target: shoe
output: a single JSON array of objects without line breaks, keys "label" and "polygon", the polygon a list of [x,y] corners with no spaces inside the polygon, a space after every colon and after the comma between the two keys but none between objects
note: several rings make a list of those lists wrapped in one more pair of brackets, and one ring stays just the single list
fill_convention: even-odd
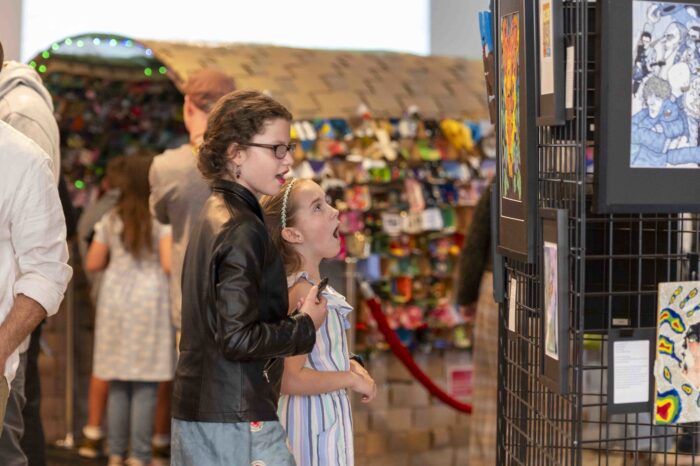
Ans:
[{"label": "shoe", "polygon": [[153,459],[170,459],[170,443],[164,445],[160,445],[152,444],[152,455]]},{"label": "shoe", "polygon": [[107,466],[125,466],[125,463],[123,457],[119,455],[110,455],[109,457]]},{"label": "shoe", "polygon": [[93,439],[85,436],[80,447],[79,446],[78,452],[79,456],[86,458],[94,459],[99,458],[104,456],[104,437],[101,437]]}]

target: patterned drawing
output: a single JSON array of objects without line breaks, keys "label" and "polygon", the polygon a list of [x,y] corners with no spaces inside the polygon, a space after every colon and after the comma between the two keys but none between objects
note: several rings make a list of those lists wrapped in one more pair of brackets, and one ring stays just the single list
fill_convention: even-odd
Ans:
[{"label": "patterned drawing", "polygon": [[652,2],[635,0],[633,4],[633,24],[632,39],[634,46],[631,58],[633,62],[632,73],[630,167],[635,168],[698,168],[700,159],[700,8],[695,5],[665,2]]},{"label": "patterned drawing", "polygon": [[[700,398],[696,397],[696,393],[700,388],[700,311],[700,298],[697,291],[700,287],[700,282],[675,282],[671,283],[658,283],[658,317],[655,374],[655,424],[687,423],[700,421]],[[693,397],[696,403],[682,402],[681,396]],[[679,310],[686,306],[692,310],[684,313]],[[683,295],[683,290],[691,290],[687,294]]]},{"label": "patterned drawing", "polygon": [[698,292],[698,288],[693,288],[687,296],[680,302],[679,306],[682,310],[684,308],[688,301],[696,296]]},{"label": "patterned drawing", "polygon": [[519,12],[500,17],[500,42],[499,67],[502,80],[500,88],[500,109],[501,127],[505,134],[501,134],[500,141],[502,158],[501,162],[502,174],[502,197],[516,201],[522,202],[522,194],[520,138],[520,43],[520,21]]},{"label": "patterned drawing", "polygon": [[679,334],[684,332],[686,329],[681,315],[677,313],[670,308],[664,308],[659,317],[659,325],[660,327],[665,324],[667,324],[671,327],[672,331]]},{"label": "patterned drawing", "polygon": [[691,317],[697,313],[700,309],[700,305],[696,305],[692,310],[686,312],[686,317]]},{"label": "patterned drawing", "polygon": [[672,389],[662,393],[657,393],[656,397],[655,422],[657,424],[672,424],[678,422],[682,409],[681,399],[676,389]]},{"label": "patterned drawing", "polygon": [[547,58],[552,57],[552,36],[551,31],[552,27],[551,22],[551,4],[548,0],[541,3],[542,29],[541,33],[543,37],[542,42],[542,56]]}]

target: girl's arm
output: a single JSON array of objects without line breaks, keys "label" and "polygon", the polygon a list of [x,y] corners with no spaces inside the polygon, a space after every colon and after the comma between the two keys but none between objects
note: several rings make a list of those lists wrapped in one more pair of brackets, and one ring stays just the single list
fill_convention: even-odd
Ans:
[{"label": "girl's arm", "polygon": [[294,395],[314,395],[331,392],[348,388],[354,388],[357,381],[357,376],[350,371],[318,371],[304,367],[307,355],[300,355],[285,358],[281,390],[283,394]]},{"label": "girl's arm", "polygon": [[[300,356],[287,357],[284,362],[284,369],[281,389],[282,393],[290,395],[314,395],[331,392],[343,389],[350,389],[369,395],[370,388],[368,383],[360,374],[353,371],[319,371],[304,367],[308,355],[298,355]],[[311,287],[311,283],[301,280],[289,289],[290,313],[294,310],[302,298],[306,296]]]},{"label": "girl's arm", "polygon": [[160,238],[159,245],[159,249],[160,263],[162,268],[166,274],[171,274],[171,263],[172,241],[172,235],[166,235]]},{"label": "girl's arm", "polygon": [[85,268],[88,273],[97,272],[105,269],[109,260],[109,246],[96,240],[93,240],[88,251],[85,263]]}]

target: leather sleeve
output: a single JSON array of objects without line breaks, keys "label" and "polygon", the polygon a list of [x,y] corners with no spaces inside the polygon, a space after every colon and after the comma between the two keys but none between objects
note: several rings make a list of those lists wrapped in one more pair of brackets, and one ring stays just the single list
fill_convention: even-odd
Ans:
[{"label": "leather sleeve", "polygon": [[[264,230],[264,225],[244,221],[227,233],[222,245],[214,255],[212,275],[215,279],[214,291],[216,312],[215,321],[216,341],[223,356],[228,360],[239,361],[265,359],[309,353],[314,346],[316,331],[311,318],[307,314],[288,316],[277,322],[267,323],[259,321],[260,284],[262,280],[264,255],[267,234]],[[283,315],[287,315],[286,308]]]}]

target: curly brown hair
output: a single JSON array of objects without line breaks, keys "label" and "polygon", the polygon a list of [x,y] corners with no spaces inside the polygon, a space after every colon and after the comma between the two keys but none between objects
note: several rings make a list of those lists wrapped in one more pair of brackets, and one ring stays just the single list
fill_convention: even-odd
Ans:
[{"label": "curly brown hair", "polygon": [[229,158],[229,150],[232,144],[237,144],[243,146],[250,142],[255,135],[261,133],[266,122],[280,118],[291,121],[293,116],[284,106],[270,97],[258,91],[240,90],[229,93],[219,100],[209,116],[203,142],[199,149],[199,157],[198,168],[205,178],[211,182],[221,179],[230,174],[228,167]]},{"label": "curly brown hair", "polygon": [[[284,201],[284,195],[292,180],[287,180],[278,193],[273,196],[261,196],[260,203],[264,211],[266,227],[273,242],[279,251],[287,274],[298,272],[301,267],[301,256],[293,247],[282,238],[282,227],[281,223],[282,209]],[[286,226],[291,227],[295,226],[295,219],[298,207],[294,194],[305,183],[311,181],[304,179],[297,179],[291,188],[288,199],[286,213]]]}]

